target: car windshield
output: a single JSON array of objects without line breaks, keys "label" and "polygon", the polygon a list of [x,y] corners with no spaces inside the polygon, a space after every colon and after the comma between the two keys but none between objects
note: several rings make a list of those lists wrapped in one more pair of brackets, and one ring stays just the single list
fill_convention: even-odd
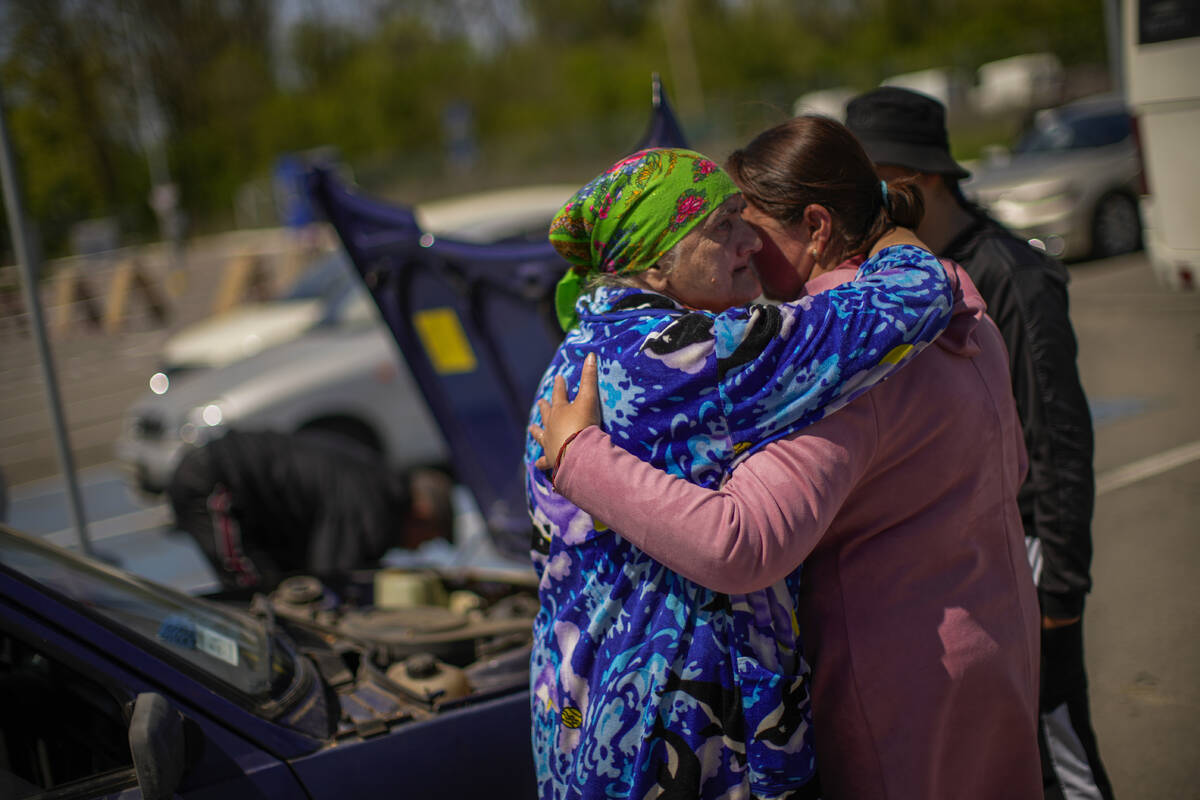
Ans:
[{"label": "car windshield", "polygon": [[272,699],[272,688],[289,686],[295,667],[285,650],[272,646],[272,640],[262,621],[205,600],[191,597],[30,537],[21,536],[0,527],[0,564],[65,598],[90,615],[97,616],[185,662],[204,676],[232,689],[256,704]]},{"label": "car windshield", "polygon": [[282,300],[302,300],[323,299],[329,301],[342,296],[350,283],[352,275],[350,267],[341,253],[324,257],[306,271],[282,296]]},{"label": "car windshield", "polygon": [[1015,153],[1055,152],[1106,146],[1121,142],[1131,134],[1132,129],[1129,115],[1121,110],[1102,113],[1071,116],[1067,114],[1044,112],[1036,116],[1032,127],[1023,135],[1014,149]]},{"label": "car windshield", "polygon": [[337,325],[347,321],[359,320],[364,319],[363,307],[369,307],[373,305],[372,297],[364,284],[358,279],[345,281],[338,295],[327,298],[319,323],[321,325]]},{"label": "car windshield", "polygon": [[362,306],[370,306],[373,302],[367,289],[357,277],[344,255],[337,253],[325,257],[307,270],[280,299],[287,300],[319,300],[321,309],[318,326],[337,326],[348,320],[352,321],[370,316],[362,311]]}]

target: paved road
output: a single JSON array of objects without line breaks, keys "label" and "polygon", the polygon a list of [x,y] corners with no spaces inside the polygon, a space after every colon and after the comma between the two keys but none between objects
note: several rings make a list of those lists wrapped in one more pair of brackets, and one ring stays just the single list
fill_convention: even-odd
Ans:
[{"label": "paved road", "polygon": [[1098,495],[1094,525],[1093,591],[1084,616],[1094,722],[1118,798],[1200,798],[1200,759],[1195,758],[1200,736],[1200,592],[1197,588],[1200,521],[1200,294],[1168,294],[1153,284],[1144,258],[1137,256],[1073,267],[1072,315],[1080,345],[1080,367],[1084,386],[1096,407]]},{"label": "paved road", "polygon": [[[1086,627],[1095,727],[1119,798],[1200,798],[1200,761],[1194,754],[1200,735],[1200,620],[1196,576],[1200,506],[1200,295],[1169,294],[1153,283],[1146,258],[1136,255],[1073,266],[1072,315],[1080,343],[1080,369],[1097,425],[1098,498],[1095,523],[1094,589],[1087,608]],[[187,542],[169,531],[162,507],[140,505],[121,488],[110,454],[122,409],[142,392],[168,330],[142,326],[116,336],[70,336],[55,343],[75,453],[85,477],[85,501],[98,550],[137,572],[158,576],[192,589],[205,585],[205,568]],[[13,517],[29,530],[69,543],[72,537],[62,503],[40,380],[31,344],[0,325],[0,377],[6,390],[0,398],[0,463],[13,485]],[[196,260],[188,296],[173,326],[198,318],[209,308],[220,251]]]}]

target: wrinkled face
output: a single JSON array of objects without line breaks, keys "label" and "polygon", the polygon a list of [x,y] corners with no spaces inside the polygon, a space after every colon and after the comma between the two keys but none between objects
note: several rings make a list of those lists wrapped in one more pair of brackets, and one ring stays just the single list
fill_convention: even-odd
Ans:
[{"label": "wrinkled face", "polygon": [[743,219],[755,230],[762,242],[762,248],[753,258],[764,296],[777,301],[790,301],[799,296],[813,269],[814,261],[809,250],[811,242],[805,234],[803,225],[787,226],[751,205],[747,205],[742,214]]},{"label": "wrinkled face", "polygon": [[672,250],[675,265],[659,281],[660,285],[655,288],[689,307],[716,312],[751,302],[761,291],[757,275],[751,265],[752,256],[760,249],[761,243],[756,233],[740,216],[746,202],[740,194],[729,198],[677,244]]}]

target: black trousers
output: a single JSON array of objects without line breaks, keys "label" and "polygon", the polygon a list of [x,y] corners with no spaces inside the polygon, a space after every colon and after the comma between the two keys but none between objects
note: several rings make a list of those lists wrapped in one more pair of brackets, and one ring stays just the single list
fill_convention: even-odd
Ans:
[{"label": "black trousers", "polygon": [[1081,622],[1042,632],[1039,746],[1041,752],[1045,800],[1065,800],[1078,798],[1113,800],[1113,791],[1100,757],[1091,721],[1083,643],[1083,626]]},{"label": "black trousers", "polygon": [[177,527],[191,536],[213,568],[224,589],[229,590],[256,587],[273,588],[280,578],[281,573],[272,554],[264,547],[253,529],[247,530],[243,521],[232,512],[233,498],[230,490],[221,483],[214,471],[210,454],[202,448],[189,453],[180,463],[168,487],[167,492]]}]

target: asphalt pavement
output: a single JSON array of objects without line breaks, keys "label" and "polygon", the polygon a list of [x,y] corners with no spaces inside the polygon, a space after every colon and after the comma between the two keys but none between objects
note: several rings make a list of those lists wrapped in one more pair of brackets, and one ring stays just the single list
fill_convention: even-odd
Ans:
[{"label": "asphalt pavement", "polygon": [[1096,419],[1097,501],[1093,525],[1093,587],[1084,616],[1093,719],[1101,750],[1118,798],[1200,798],[1200,761],[1195,757],[1200,739],[1200,592],[1197,587],[1200,522],[1200,294],[1171,294],[1154,283],[1146,259],[1138,255],[1072,266],[1072,318],[1080,345],[1079,367]]},{"label": "asphalt pavement", "polygon": [[[1200,622],[1197,582],[1200,516],[1200,294],[1174,294],[1158,286],[1142,253],[1103,261],[1072,265],[1072,316],[1080,346],[1079,365],[1096,424],[1098,493],[1094,529],[1093,590],[1084,616],[1093,714],[1101,750],[1119,798],[1200,798],[1200,762],[1194,755],[1200,736]],[[130,570],[193,591],[203,591],[213,580],[197,551],[183,535],[171,530],[165,507],[127,491],[111,451],[123,411],[144,389],[168,333],[209,313],[224,263],[253,243],[233,238],[189,252],[187,280],[166,326],[134,316],[120,333],[102,334],[79,323],[53,341],[72,446],[81,475],[89,528],[96,552]],[[10,482],[9,523],[71,547],[75,539],[64,503],[41,376],[32,342],[10,319],[0,322],[0,466]],[[478,546],[478,519],[470,535]],[[467,499],[462,517],[472,517]]]}]

